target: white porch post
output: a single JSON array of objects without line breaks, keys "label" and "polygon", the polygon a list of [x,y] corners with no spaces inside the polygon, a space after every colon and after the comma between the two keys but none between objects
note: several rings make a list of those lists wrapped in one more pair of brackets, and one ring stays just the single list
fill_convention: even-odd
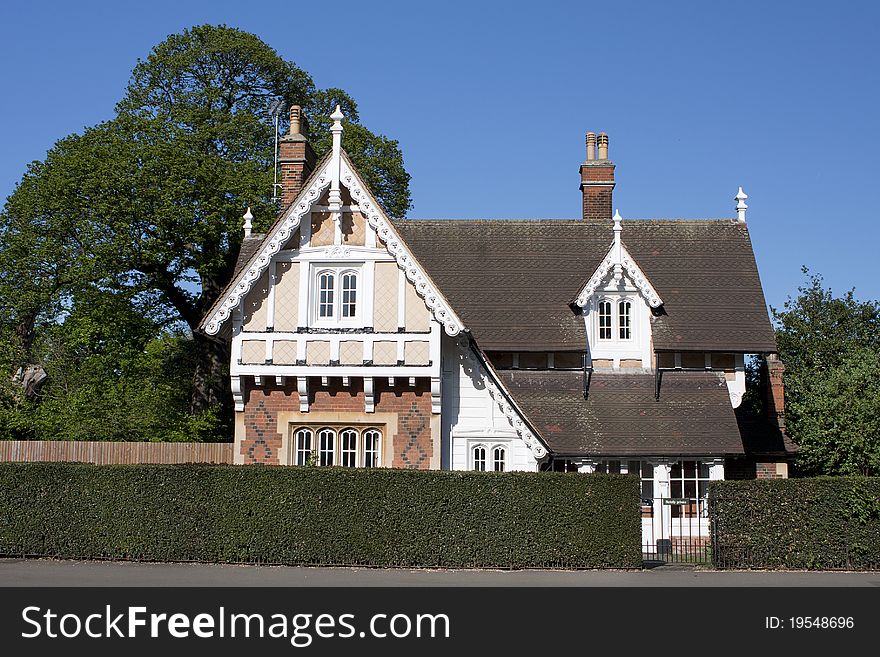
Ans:
[{"label": "white porch post", "polygon": [[715,481],[724,479],[725,475],[724,459],[719,458],[708,461],[709,471],[709,479]]},{"label": "white porch post", "polygon": [[670,497],[670,478],[671,466],[666,460],[653,463],[654,491],[653,514],[653,531],[656,548],[656,541],[662,538],[669,539],[671,524],[671,507],[663,503],[663,499]]}]

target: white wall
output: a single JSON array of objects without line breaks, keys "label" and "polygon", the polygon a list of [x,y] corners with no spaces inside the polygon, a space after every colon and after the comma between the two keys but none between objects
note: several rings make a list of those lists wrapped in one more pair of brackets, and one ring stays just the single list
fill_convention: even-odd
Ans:
[{"label": "white wall", "polygon": [[442,410],[441,421],[442,443],[442,469],[463,470],[471,469],[470,456],[471,448],[478,444],[485,445],[488,452],[498,444],[507,448],[507,470],[537,471],[538,464],[527,445],[520,439],[509,421],[501,412],[485,387],[485,372],[472,370],[473,362],[463,358],[455,339],[444,336],[441,344],[442,358]]}]

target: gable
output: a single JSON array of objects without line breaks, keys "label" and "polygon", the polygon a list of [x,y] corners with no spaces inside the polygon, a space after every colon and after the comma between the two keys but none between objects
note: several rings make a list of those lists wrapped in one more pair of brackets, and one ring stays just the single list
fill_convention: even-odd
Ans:
[{"label": "gable", "polygon": [[[256,314],[256,322],[267,321],[259,314],[268,291],[264,277],[278,274],[269,271],[273,266],[275,256],[281,251],[290,248],[292,241],[302,241],[303,221],[308,223],[309,247],[326,246],[330,249],[339,249],[338,255],[345,256],[344,246],[361,246],[372,230],[410,285],[399,282],[397,287],[404,291],[404,301],[398,305],[405,310],[405,319],[410,325],[426,326],[426,316],[437,320],[449,335],[458,335],[465,327],[399,235],[354,168],[346,154],[340,150],[325,157],[318,165],[299,196],[279,218],[249,260],[230,283],[205,316],[200,328],[209,335],[217,335],[243,300],[242,312]],[[356,210],[343,215],[339,229],[327,210],[335,189],[342,198],[343,188],[349,200],[349,207],[356,206]],[[417,308],[416,299],[420,299],[424,310]],[[342,232],[341,239],[336,239],[336,230]],[[324,195],[329,187],[331,196]],[[327,204],[321,208],[322,198]]]}]

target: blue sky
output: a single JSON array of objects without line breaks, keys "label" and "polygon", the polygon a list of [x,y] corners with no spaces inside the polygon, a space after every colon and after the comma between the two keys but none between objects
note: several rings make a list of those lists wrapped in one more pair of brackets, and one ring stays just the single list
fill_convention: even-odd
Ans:
[{"label": "blue sky", "polygon": [[876,192],[880,161],[878,3],[760,2],[441,2],[164,2],[16,3],[3,9],[0,24],[0,144],[0,194],[7,197],[31,160],[40,159],[57,139],[111,117],[134,64],[168,35],[199,23],[223,23],[252,32],[312,74],[318,86],[343,87],[357,99],[364,124],[400,141],[412,179],[413,217],[490,218],[579,217],[578,165],[584,158],[584,132],[605,130],[610,136],[610,157],[617,164],[615,202],[624,218],[686,217],[732,217],[737,185],[749,193],[748,221],[768,302],[778,307],[802,283],[801,264],[821,273],[838,294],[854,286],[860,299],[880,299],[880,279],[874,269],[880,235]]}]

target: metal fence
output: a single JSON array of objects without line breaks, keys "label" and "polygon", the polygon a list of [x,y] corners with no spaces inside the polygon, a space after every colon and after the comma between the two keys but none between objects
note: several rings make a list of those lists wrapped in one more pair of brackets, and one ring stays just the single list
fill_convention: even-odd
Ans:
[{"label": "metal fence", "polygon": [[641,508],[642,528],[642,549],[644,561],[649,564],[653,562],[678,563],[712,563],[712,540],[707,498],[703,497],[660,497],[643,499]]},{"label": "metal fence", "polygon": [[94,441],[0,441],[0,462],[78,462],[98,464],[170,464],[193,463],[233,464],[233,443],[108,442]]}]

